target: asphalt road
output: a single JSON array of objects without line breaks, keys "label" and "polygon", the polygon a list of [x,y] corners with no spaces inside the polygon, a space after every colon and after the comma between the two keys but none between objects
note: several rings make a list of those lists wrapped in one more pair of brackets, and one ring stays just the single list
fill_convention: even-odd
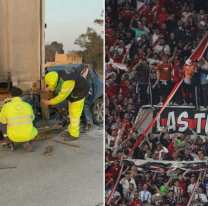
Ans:
[{"label": "asphalt road", "polygon": [[[81,135],[81,139],[77,142],[72,144],[81,146],[77,148],[53,142],[49,140],[33,143],[35,151],[31,153],[25,151],[20,143],[14,152],[11,152],[0,150],[0,166],[16,166],[16,169],[0,169],[0,205],[13,206],[97,206],[104,205],[103,202],[103,135],[102,128],[97,128],[93,131]],[[47,145],[52,145],[54,149],[53,156],[46,157],[42,155]],[[63,141],[59,134],[52,139]]]}]

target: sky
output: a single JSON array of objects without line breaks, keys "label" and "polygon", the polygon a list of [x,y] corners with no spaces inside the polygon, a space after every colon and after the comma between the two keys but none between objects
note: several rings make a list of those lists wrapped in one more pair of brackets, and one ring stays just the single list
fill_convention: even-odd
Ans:
[{"label": "sky", "polygon": [[100,35],[103,30],[102,26],[95,25],[93,22],[97,17],[98,19],[103,18],[99,15],[102,13],[104,1],[102,0],[45,0],[45,22],[47,26],[45,33],[46,44],[50,44],[51,42],[56,41],[60,43],[63,43],[65,52],[72,50],[80,50],[81,48],[74,44],[75,39],[81,34],[86,32],[88,26],[89,27],[94,28]]}]

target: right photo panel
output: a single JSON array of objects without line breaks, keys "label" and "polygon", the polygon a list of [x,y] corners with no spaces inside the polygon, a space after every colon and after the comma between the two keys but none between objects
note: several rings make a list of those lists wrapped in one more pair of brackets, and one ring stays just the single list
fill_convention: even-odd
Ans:
[{"label": "right photo panel", "polygon": [[208,96],[208,0],[105,0],[105,175],[105,206],[193,206],[208,205]]}]

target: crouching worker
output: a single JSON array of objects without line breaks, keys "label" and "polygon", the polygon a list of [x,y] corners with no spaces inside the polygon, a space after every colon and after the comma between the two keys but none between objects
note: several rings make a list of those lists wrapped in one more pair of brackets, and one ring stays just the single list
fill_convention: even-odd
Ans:
[{"label": "crouching worker", "polygon": [[13,87],[10,94],[12,99],[11,98],[11,102],[6,103],[2,108],[0,115],[0,120],[1,126],[0,128],[5,138],[6,145],[3,145],[3,149],[7,150],[14,151],[14,143],[18,143],[23,142],[25,148],[28,152],[32,152],[33,150],[31,143],[31,141],[35,138],[38,133],[36,129],[33,125],[33,121],[35,118],[32,107],[27,103],[22,101],[21,96],[23,92],[20,88],[14,87]]},{"label": "crouching worker", "polygon": [[76,73],[72,73],[68,71],[50,72],[46,74],[45,78],[45,82],[48,86],[49,87],[45,89],[46,92],[55,91],[58,95],[54,98],[50,100],[41,99],[43,100],[41,100],[43,104],[48,105],[55,105],[60,103],[66,99],[68,100],[69,104],[68,108],[69,110],[70,124],[68,128],[68,132],[62,134],[62,137],[63,135],[65,141],[71,141],[78,140],[79,138],[79,130],[80,118],[83,110],[85,98],[87,95],[89,91],[89,86],[87,80],[85,79],[87,75],[89,69],[85,69],[87,70],[81,75]]}]

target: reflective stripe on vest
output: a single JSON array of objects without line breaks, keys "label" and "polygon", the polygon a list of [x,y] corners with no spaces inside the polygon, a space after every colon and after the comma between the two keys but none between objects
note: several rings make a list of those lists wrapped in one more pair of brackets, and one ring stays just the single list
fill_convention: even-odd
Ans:
[{"label": "reflective stripe on vest", "polygon": [[74,90],[71,88],[69,89],[61,89],[61,92],[66,92]]},{"label": "reflective stripe on vest", "polygon": [[29,121],[25,121],[13,123],[9,123],[8,126],[12,126],[21,125],[25,124],[32,123],[32,120],[27,120]]},{"label": "reflective stripe on vest", "polygon": [[80,125],[78,124],[70,124],[71,126],[78,127]]},{"label": "reflective stripe on vest", "polygon": [[0,115],[0,119],[3,124],[7,124],[7,120],[6,122]]},{"label": "reflective stripe on vest", "polygon": [[29,115],[25,115],[25,116],[16,117],[12,118],[8,118],[8,121],[18,120],[21,119],[25,119],[26,118],[30,119],[33,118]]},{"label": "reflective stripe on vest", "polygon": [[80,119],[75,119],[71,118],[70,120],[74,122],[80,122]]}]

